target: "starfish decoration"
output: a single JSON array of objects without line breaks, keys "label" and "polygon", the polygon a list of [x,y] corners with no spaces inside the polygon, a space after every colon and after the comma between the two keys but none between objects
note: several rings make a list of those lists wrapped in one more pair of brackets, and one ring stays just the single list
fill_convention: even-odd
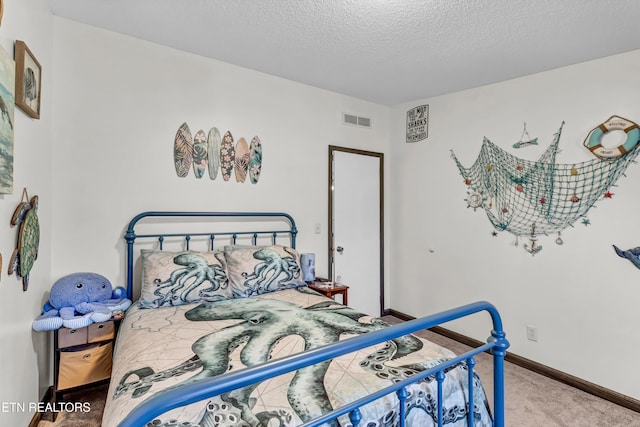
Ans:
[{"label": "starfish decoration", "polygon": [[587,218],[583,218],[582,222],[585,226],[590,225],[590,220]]},{"label": "starfish decoration", "polygon": [[611,199],[614,194],[609,191],[608,191],[604,194],[604,198],[608,198]]},{"label": "starfish decoration", "polygon": [[498,235],[498,234],[495,230],[493,231],[492,232],[492,236],[497,237]]}]

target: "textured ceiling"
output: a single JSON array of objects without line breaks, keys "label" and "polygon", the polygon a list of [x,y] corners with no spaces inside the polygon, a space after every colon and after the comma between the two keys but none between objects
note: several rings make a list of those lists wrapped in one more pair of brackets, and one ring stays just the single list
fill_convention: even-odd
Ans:
[{"label": "textured ceiling", "polygon": [[181,0],[50,0],[52,11],[56,15],[193,53],[385,105],[392,105],[479,86],[640,48],[640,1],[636,0]]}]

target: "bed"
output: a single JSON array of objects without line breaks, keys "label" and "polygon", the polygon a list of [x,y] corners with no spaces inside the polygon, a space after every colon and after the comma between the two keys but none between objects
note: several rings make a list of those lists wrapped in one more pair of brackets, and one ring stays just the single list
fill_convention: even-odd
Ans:
[{"label": "bed", "polygon": [[[508,344],[497,309],[487,302],[479,302],[392,326],[379,319],[358,312],[308,288],[303,280],[296,244],[297,230],[294,219],[286,213],[144,212],[131,219],[125,234],[128,297],[136,300],[120,324],[114,353],[113,370],[102,423],[103,427],[152,426],[368,426],[504,426],[503,362]],[[487,344],[459,356],[412,333],[483,311],[490,313],[493,325]],[[481,380],[474,370],[475,355],[489,350],[494,356],[493,407],[488,403]]]}]

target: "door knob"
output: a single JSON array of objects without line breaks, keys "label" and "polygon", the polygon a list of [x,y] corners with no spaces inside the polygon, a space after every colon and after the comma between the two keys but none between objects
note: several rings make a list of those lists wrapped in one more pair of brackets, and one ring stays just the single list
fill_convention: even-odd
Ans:
[{"label": "door knob", "polygon": [[338,246],[336,249],[338,253],[343,254],[341,253],[345,250],[344,249],[342,246]]}]

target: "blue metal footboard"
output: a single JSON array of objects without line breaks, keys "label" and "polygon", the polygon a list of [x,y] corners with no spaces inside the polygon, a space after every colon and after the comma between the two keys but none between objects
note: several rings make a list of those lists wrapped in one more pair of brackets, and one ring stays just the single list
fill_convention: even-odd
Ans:
[{"label": "blue metal footboard", "polygon": [[[362,349],[451,321],[485,311],[490,314],[493,328],[486,344],[445,362],[355,401],[344,405],[313,420],[306,422],[303,426],[318,426],[344,415],[348,415],[354,427],[358,426],[361,418],[360,407],[391,393],[396,393],[399,400],[400,427],[405,426],[405,402],[407,395],[407,386],[431,376],[435,376],[438,391],[437,416],[438,426],[443,426],[443,384],[447,369],[460,363],[466,363],[468,367],[468,395],[467,422],[470,427],[474,425],[473,397],[475,356],[489,350],[493,356],[494,403],[493,408],[494,426],[501,427],[505,426],[504,411],[504,359],[509,343],[504,332],[501,318],[496,308],[488,302],[477,302],[471,304],[354,337],[318,348],[264,363],[193,383],[152,396],[140,404],[120,423],[119,427],[136,427],[143,426],[167,411],[212,397]],[[297,231],[293,219],[286,214],[274,213],[261,214],[253,213],[230,214],[222,213],[147,212],[136,216],[129,225],[125,238],[127,242],[127,259],[128,291],[131,296],[133,267],[133,243],[136,237],[160,237],[160,234],[136,236],[133,229],[136,222],[147,216],[279,216],[290,220],[291,228],[283,232],[290,235],[294,245]],[[283,233],[270,231],[261,233]]]}]

